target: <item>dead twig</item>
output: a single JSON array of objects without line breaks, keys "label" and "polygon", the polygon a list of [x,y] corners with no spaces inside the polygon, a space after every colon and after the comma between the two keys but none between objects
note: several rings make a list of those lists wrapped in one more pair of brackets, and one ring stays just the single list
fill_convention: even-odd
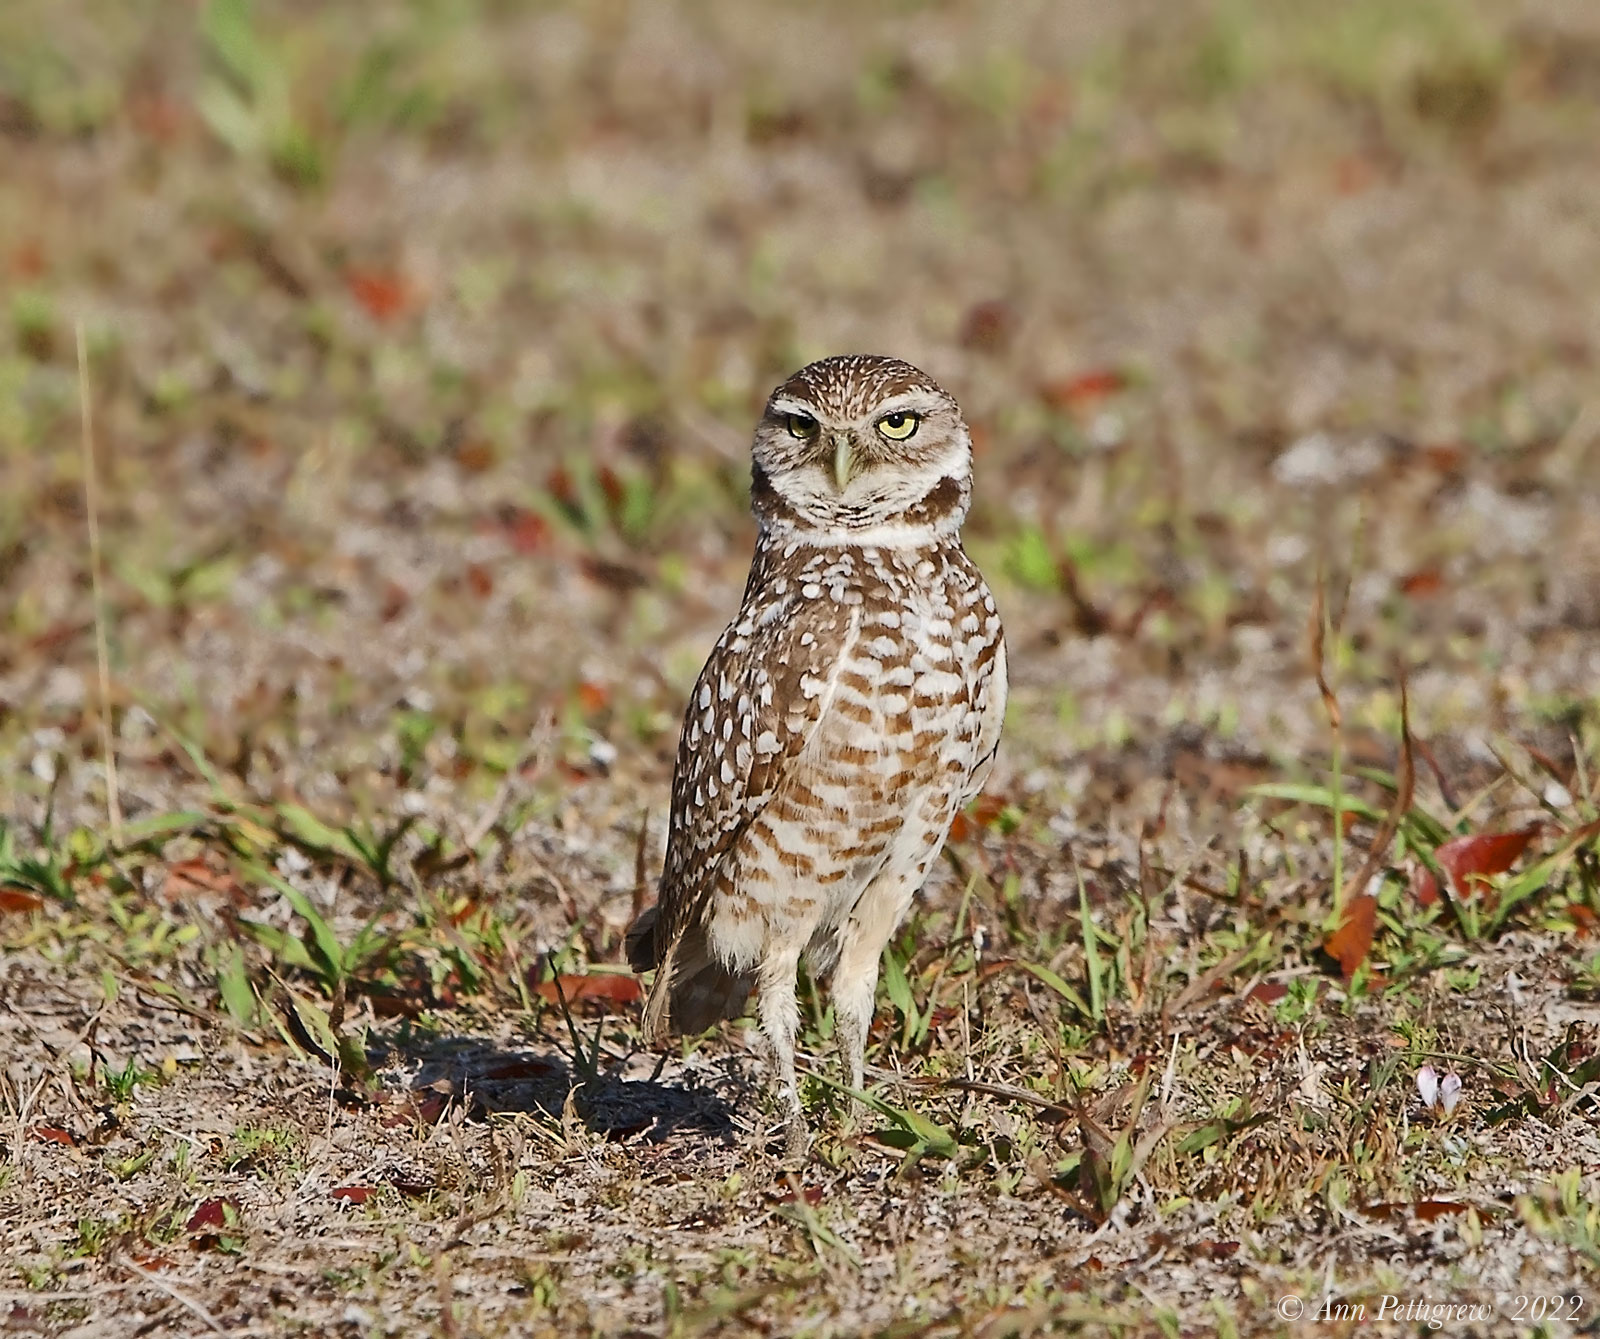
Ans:
[{"label": "dead twig", "polygon": [[146,1270],[127,1258],[117,1256],[113,1261],[117,1266],[134,1275],[189,1311],[213,1332],[222,1335],[227,1335],[231,1332],[203,1305],[150,1271]]},{"label": "dead twig", "polygon": [[92,430],[92,398],[90,392],[84,329],[81,319],[75,325],[80,407],[81,441],[97,663],[99,706],[99,729],[106,776],[108,818],[113,844],[119,848],[122,843],[122,816],[112,728],[107,629],[102,580],[101,540],[99,527],[97,475]]},{"label": "dead twig", "polygon": [[530,779],[543,770],[546,752],[554,730],[554,714],[544,719],[530,734],[527,744],[515,763],[505,774],[486,808],[463,839],[467,851],[474,851],[499,822],[514,791],[526,772],[531,769]]}]

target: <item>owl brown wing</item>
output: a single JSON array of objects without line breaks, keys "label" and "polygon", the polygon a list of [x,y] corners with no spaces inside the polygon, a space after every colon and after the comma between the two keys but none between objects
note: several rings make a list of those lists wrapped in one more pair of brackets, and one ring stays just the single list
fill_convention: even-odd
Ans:
[{"label": "owl brown wing", "polygon": [[992,651],[985,667],[982,712],[974,751],[977,761],[963,788],[958,809],[963,808],[979,795],[992,769],[999,746],[1008,695],[1008,675],[1006,649],[1002,633],[997,632]]},{"label": "owl brown wing", "polygon": [[738,619],[722,635],[697,680],[686,714],[675,765],[666,859],[650,944],[640,943],[630,955],[639,969],[660,964],[701,911],[722,861],[740,834],[764,808],[828,709],[841,671],[857,633],[859,607],[838,604],[826,598],[802,598],[795,593],[757,604],[748,597]]}]

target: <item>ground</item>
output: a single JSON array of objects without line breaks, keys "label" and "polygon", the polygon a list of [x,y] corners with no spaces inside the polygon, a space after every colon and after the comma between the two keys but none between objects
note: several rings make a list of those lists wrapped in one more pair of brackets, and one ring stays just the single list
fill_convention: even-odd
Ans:
[{"label": "ground", "polygon": [[[938,4],[599,3],[10,0],[0,18],[0,1140],[0,1328],[53,1335],[1024,1334],[1081,1328],[1122,1333],[1595,1332],[1600,1251],[1600,850],[1600,16],[1581,0]],[[782,1168],[747,1023],[647,1052],[620,938],[659,869],[676,724],[697,667],[736,605],[754,535],[745,504],[748,432],[768,388],[810,357],[853,349],[907,356],[954,391],[974,425],[978,494],[967,537],[1007,620],[1014,695],[1000,761],[886,962],[865,1117],[842,1094],[824,991],[805,993],[810,1161]]]}]

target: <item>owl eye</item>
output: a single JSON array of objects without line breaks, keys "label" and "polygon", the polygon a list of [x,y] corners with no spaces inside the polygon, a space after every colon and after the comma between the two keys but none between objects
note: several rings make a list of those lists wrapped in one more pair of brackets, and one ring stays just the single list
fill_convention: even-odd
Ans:
[{"label": "owl eye", "polygon": [[818,430],[818,424],[816,420],[807,415],[799,413],[791,413],[786,416],[786,427],[790,434],[797,439],[806,440],[815,436]]},{"label": "owl eye", "polygon": [[903,441],[910,438],[917,430],[921,420],[921,416],[912,412],[896,411],[883,416],[876,424],[877,430],[885,437],[895,441]]}]

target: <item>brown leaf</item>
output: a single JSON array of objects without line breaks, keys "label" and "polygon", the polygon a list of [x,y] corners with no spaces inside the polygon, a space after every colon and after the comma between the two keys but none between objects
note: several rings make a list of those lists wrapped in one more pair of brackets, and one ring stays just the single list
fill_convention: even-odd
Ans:
[{"label": "brown leaf", "polygon": [[1365,960],[1370,950],[1375,932],[1377,900],[1375,896],[1363,893],[1348,899],[1339,927],[1324,941],[1323,950],[1336,960],[1346,981],[1350,980]]},{"label": "brown leaf", "polygon": [[58,1127],[41,1125],[33,1127],[32,1134],[41,1141],[52,1142],[68,1147],[75,1147],[78,1142],[77,1138],[68,1130]]},{"label": "brown leaf", "polygon": [[170,902],[178,902],[198,892],[230,894],[240,887],[230,872],[213,869],[203,858],[195,857],[176,862],[168,868],[160,896]]},{"label": "brown leaf", "polygon": [[1513,832],[1472,834],[1451,839],[1438,847],[1434,854],[1437,862],[1450,878],[1458,895],[1464,898],[1487,885],[1488,877],[1508,871],[1541,829],[1539,825],[1533,825]]}]

